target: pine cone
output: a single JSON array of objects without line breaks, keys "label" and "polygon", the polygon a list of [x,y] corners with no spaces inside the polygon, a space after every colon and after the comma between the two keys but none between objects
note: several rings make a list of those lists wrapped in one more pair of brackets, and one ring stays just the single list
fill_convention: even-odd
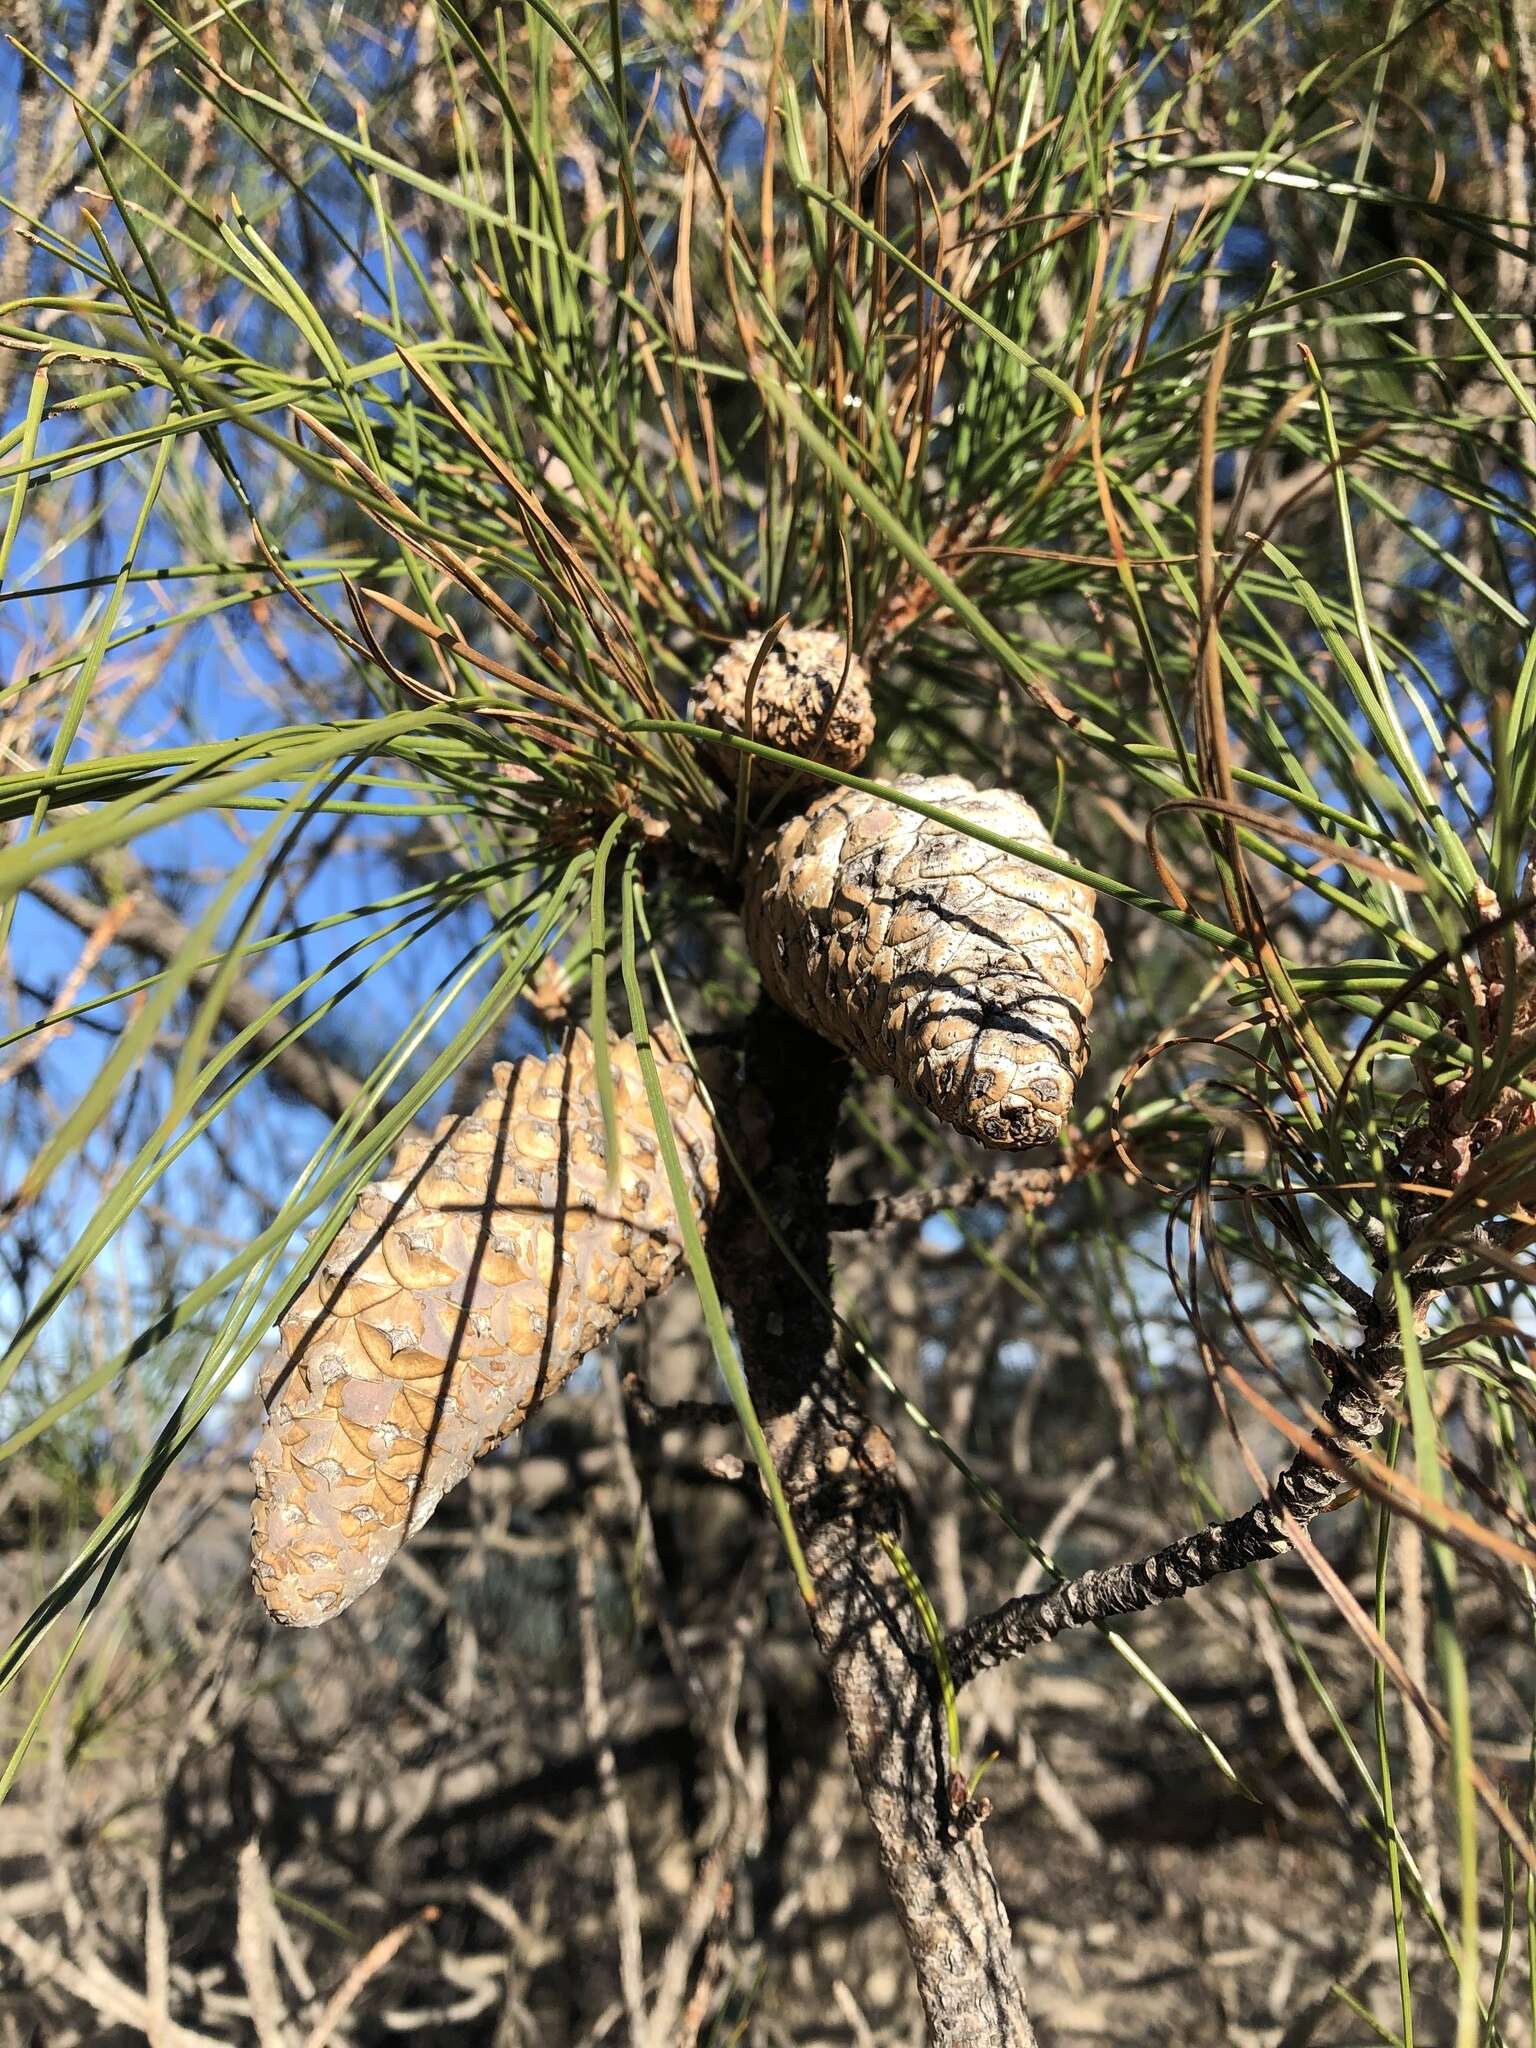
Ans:
[{"label": "pine cone", "polygon": [[552,954],[546,954],[524,987],[523,998],[543,1026],[553,1034],[569,1022],[573,989],[570,973],[562,961]]},{"label": "pine cone", "polygon": [[[837,633],[819,629],[785,628],[761,665],[753,692],[749,732],[745,690],[764,635],[752,635],[733,644],[698,685],[688,705],[691,720],[852,771],[863,761],[873,743],[875,727],[867,670]],[[793,778],[792,771],[756,757],[752,774],[771,788]],[[721,763],[734,775],[743,756],[733,750],[720,749]]]},{"label": "pine cone", "polygon": [[[1063,1129],[1088,1051],[1087,1018],[1107,954],[1090,890],[886,801],[856,791],[836,790],[793,818],[757,848],[746,879],[745,930],[765,988],[778,1003],[873,1070],[887,1074],[940,1120],[988,1146],[1019,1149],[1049,1141]],[[1032,806],[1005,790],[979,791],[960,777],[902,778],[901,790],[1027,845],[1052,844]]]},{"label": "pine cone", "polygon": [[[587,1352],[675,1276],[683,1248],[633,1043],[611,1040],[621,1161],[610,1194],[591,1039],[577,1030],[558,1054],[495,1067],[496,1087],[472,1117],[443,1119],[430,1142],[413,1138],[400,1149],[388,1177],[371,1185],[280,1327],[282,1354],[262,1376],[269,1417],[254,1458],[253,1579],[275,1620],[306,1627],[342,1611],[379,1578],[396,1549],[430,1518],[445,1493],[560,1386]],[[712,1126],[689,1067],[658,1046],[661,1081],[696,1211],[708,1210],[718,1186]]]}]

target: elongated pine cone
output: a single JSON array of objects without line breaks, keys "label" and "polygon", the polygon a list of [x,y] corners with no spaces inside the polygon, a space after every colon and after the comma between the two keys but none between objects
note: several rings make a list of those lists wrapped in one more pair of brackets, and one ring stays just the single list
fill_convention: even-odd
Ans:
[{"label": "elongated pine cone", "polygon": [[[746,692],[752,666],[766,635],[755,634],[733,643],[695,690],[688,705],[691,721],[738,734],[851,772],[864,760],[874,740],[875,724],[867,670],[837,633],[821,629],[785,628],[761,665],[753,691],[748,731]],[[772,787],[794,773],[756,757],[752,774]],[[722,763],[733,775],[743,755],[721,748]]]},{"label": "elongated pine cone", "polygon": [[[591,1039],[578,1029],[555,1055],[495,1067],[495,1088],[471,1117],[444,1118],[431,1137],[404,1144],[387,1177],[370,1185],[280,1328],[282,1353],[262,1376],[268,1419],[254,1458],[253,1579],[275,1620],[305,1627],[339,1614],[380,1577],[394,1552],[431,1517],[444,1494],[566,1380],[583,1356],[676,1274],[683,1248],[634,1044],[610,1040],[620,1160],[610,1191]],[[718,1185],[712,1125],[690,1069],[658,1044],[659,1074],[696,1213],[707,1214]]]},{"label": "elongated pine cone", "polygon": [[[1087,1019],[1107,954],[1090,890],[886,800],[836,789],[790,820],[756,851],[746,879],[745,930],[764,985],[776,1002],[876,1072],[885,1073],[943,1122],[988,1146],[1019,1149],[1054,1139],[1066,1122],[1088,1049]],[[1049,849],[1051,842],[1036,812],[1023,798],[1004,790],[979,791],[961,777],[903,778],[893,786],[1017,842]]]}]

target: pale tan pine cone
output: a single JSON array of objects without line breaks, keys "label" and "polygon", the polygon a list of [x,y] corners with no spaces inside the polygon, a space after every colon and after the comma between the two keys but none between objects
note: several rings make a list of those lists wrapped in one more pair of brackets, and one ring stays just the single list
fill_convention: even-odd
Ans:
[{"label": "pale tan pine cone", "polygon": [[[760,664],[748,714],[747,685],[766,634],[754,634],[733,643],[696,687],[688,703],[690,720],[817,760],[848,773],[857,769],[873,745],[875,725],[868,673],[838,633],[823,629],[786,627]],[[764,787],[779,787],[796,772],[755,756],[752,777]],[[735,750],[718,749],[719,763],[733,778],[744,756]]]},{"label": "pale tan pine cone", "polygon": [[[634,1044],[611,1040],[620,1158],[610,1191],[591,1039],[578,1029],[555,1055],[497,1066],[493,1091],[470,1118],[445,1118],[429,1140],[408,1140],[385,1178],[370,1185],[281,1326],[282,1353],[262,1377],[269,1414],[254,1460],[253,1580],[274,1619],[305,1627],[339,1614],[379,1578],[397,1548],[429,1519],[445,1493],[567,1379],[582,1357],[676,1275],[683,1248]],[[706,1215],[718,1188],[713,1129],[691,1070],[659,1041],[658,1068],[695,1212]]]},{"label": "pale tan pine cone", "polygon": [[[766,989],[778,1003],[874,1071],[886,1074],[942,1122],[990,1147],[1018,1149],[1054,1140],[1065,1126],[1088,1051],[1088,1017],[1107,954],[1090,889],[888,801],[855,791],[837,789],[794,817],[757,847],[746,877],[745,918],[750,949]],[[893,787],[1019,843],[1049,850],[1051,843],[1033,807],[1008,790],[978,790],[958,776],[902,779]]]}]

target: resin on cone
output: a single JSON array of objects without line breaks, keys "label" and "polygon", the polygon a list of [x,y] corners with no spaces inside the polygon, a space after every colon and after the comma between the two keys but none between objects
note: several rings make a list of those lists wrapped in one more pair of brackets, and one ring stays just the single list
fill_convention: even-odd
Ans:
[{"label": "resin on cone", "polygon": [[[377,1580],[400,1545],[429,1519],[445,1493],[567,1379],[582,1357],[674,1276],[683,1254],[671,1194],[633,1042],[610,1039],[619,1157],[611,1188],[591,1039],[576,1030],[557,1054],[496,1067],[495,1088],[472,1116],[443,1119],[430,1140],[411,1138],[385,1178],[370,1185],[281,1326],[281,1354],[262,1377],[269,1418],[254,1454],[253,1582],[274,1619],[309,1626],[339,1613]],[[696,1214],[706,1214],[718,1187],[713,1130],[691,1069],[657,1042],[659,1075]]]},{"label": "resin on cone", "polygon": [[[941,1121],[987,1146],[1016,1149],[1048,1142],[1065,1126],[1088,1049],[1087,1021],[1107,954],[1090,889],[879,797],[838,789],[787,822],[757,849],[746,879],[746,929],[762,982],[776,1002],[876,1072],[886,1073]],[[1036,812],[1023,798],[1004,790],[979,791],[961,777],[903,778],[892,786],[1023,845],[1049,849],[1052,844]]]},{"label": "resin on cone", "polygon": [[[875,725],[867,670],[837,633],[822,629],[785,628],[762,661],[747,708],[747,685],[766,634],[754,634],[731,645],[692,693],[688,710],[692,721],[737,734],[851,772],[862,762],[874,741]],[[753,776],[773,788],[795,772],[753,756]],[[745,755],[720,748],[720,764],[734,776]]]}]

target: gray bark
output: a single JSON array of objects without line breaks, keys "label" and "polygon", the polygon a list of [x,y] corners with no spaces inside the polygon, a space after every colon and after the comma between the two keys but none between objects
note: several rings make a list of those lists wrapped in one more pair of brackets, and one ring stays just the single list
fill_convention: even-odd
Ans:
[{"label": "gray bark", "polygon": [[[844,1726],[850,1755],[909,1951],[933,2048],[1037,2048],[1015,1967],[1009,1927],[979,1826],[959,1826],[951,1807],[944,1723],[926,1643],[880,1532],[899,1538],[900,1512],[893,1447],[862,1409],[856,1386],[839,1357],[833,1319],[784,1257],[741,1187],[727,1187],[710,1233],[711,1260],[734,1323],[745,1370],[803,1546],[816,1597],[810,1623]],[[829,1292],[827,1180],[846,1066],[832,1048],[765,1003],[750,1026],[731,1122],[757,1192],[800,1266],[822,1292]]]},{"label": "gray bark", "polygon": [[[1366,1335],[1353,1353],[1331,1353],[1335,1384],[1323,1404],[1313,1447],[1300,1449],[1263,1498],[1243,1514],[1176,1540],[1143,1559],[1089,1572],[1043,1592],[1016,1599],[952,1632],[945,1646],[956,1685],[1054,1638],[1066,1629],[1127,1615],[1184,1595],[1222,1575],[1279,1556],[1291,1548],[1296,1533],[1336,1505],[1358,1484],[1357,1464],[1381,1434],[1404,1383],[1403,1349],[1397,1325],[1373,1305]],[[1433,1290],[1429,1277],[1420,1273],[1413,1284],[1419,1310]]]}]

